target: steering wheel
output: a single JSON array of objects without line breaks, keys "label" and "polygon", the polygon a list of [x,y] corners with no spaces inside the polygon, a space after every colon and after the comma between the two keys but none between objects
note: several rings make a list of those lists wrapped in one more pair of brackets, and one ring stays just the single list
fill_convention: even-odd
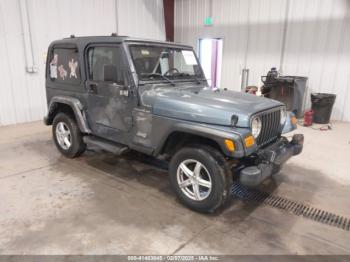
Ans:
[{"label": "steering wheel", "polygon": [[176,68],[170,68],[170,69],[166,71],[163,75],[165,76],[169,75],[170,72],[173,72],[180,73],[178,69]]}]

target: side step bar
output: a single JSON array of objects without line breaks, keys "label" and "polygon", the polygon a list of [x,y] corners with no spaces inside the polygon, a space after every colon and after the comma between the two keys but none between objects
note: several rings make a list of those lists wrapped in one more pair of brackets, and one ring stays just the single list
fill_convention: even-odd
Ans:
[{"label": "side step bar", "polygon": [[109,141],[93,136],[85,136],[84,135],[83,140],[88,146],[96,147],[103,150],[110,152],[117,155],[120,155],[124,153],[129,150],[129,147],[126,146],[118,143]]}]

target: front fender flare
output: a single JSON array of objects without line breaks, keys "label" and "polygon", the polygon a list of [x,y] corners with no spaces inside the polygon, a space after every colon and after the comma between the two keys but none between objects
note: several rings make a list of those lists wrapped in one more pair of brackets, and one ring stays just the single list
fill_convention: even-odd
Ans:
[{"label": "front fender flare", "polygon": [[[241,134],[236,132],[230,127],[224,127],[212,125],[182,121],[177,121],[179,122],[174,123],[169,126],[167,126],[164,122],[162,135],[158,134],[156,139],[157,141],[156,146],[155,155],[159,154],[161,150],[165,144],[168,138],[172,133],[177,132],[181,132],[203,137],[214,141],[218,144],[225,155],[231,157],[235,157],[239,158],[245,155],[244,147],[243,147]],[[224,142],[225,139],[230,139],[234,141],[235,145],[235,150],[233,153],[228,150],[225,145]]]}]

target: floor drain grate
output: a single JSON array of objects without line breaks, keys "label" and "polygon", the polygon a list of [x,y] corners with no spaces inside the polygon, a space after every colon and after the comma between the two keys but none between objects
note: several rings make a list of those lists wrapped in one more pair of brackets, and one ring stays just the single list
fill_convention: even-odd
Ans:
[{"label": "floor drain grate", "polygon": [[339,215],[316,208],[310,206],[306,204],[287,199],[279,196],[273,195],[267,192],[263,192],[258,190],[249,188],[236,183],[232,187],[232,194],[237,197],[243,200],[253,201],[261,203],[287,211],[299,216],[303,216],[304,217],[315,221],[321,223],[340,228],[347,231],[350,231],[350,219]]}]

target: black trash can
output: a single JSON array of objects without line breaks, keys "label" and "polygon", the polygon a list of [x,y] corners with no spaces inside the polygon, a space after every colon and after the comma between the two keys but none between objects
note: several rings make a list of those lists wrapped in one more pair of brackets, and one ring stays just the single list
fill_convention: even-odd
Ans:
[{"label": "black trash can", "polygon": [[336,98],[336,94],[318,93],[312,93],[311,95],[312,109],[314,111],[313,122],[321,124],[325,124],[329,123],[332,111],[333,106]]}]

